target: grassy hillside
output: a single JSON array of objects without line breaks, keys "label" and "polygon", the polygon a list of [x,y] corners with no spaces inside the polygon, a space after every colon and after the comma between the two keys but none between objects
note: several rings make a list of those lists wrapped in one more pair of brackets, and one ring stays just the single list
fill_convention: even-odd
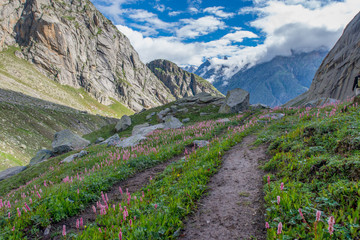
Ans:
[{"label": "grassy hillside", "polygon": [[[66,239],[119,239],[119,233],[126,239],[174,239],[178,238],[186,216],[196,209],[197,201],[205,194],[211,177],[219,170],[224,154],[249,134],[258,134],[257,144],[268,143],[271,159],[263,163],[264,174],[263,189],[265,195],[267,230],[268,239],[357,239],[360,234],[359,224],[360,200],[359,171],[359,141],[360,115],[356,104],[344,103],[311,109],[275,109],[270,112],[286,114],[284,118],[277,120],[270,119],[265,115],[269,112],[249,112],[239,115],[227,115],[231,121],[226,123],[216,120],[226,115],[218,115],[214,109],[207,120],[196,117],[184,128],[158,131],[151,133],[146,140],[136,147],[123,149],[114,147],[92,146],[88,148],[89,154],[69,164],[58,164],[66,155],[52,159],[40,165],[31,167],[18,175],[0,182],[0,195],[3,202],[11,201],[11,207],[0,209],[0,239],[19,239],[26,238],[35,239],[42,236],[46,227],[80,214],[85,209],[94,209],[92,220],[77,228],[74,222],[67,222],[66,227]],[[185,157],[169,164],[161,174],[147,183],[139,191],[124,194],[122,200],[107,199],[105,193],[115,186],[117,192],[119,182],[125,180],[141,171],[174,158],[176,155]],[[196,139],[209,140],[210,144],[204,148],[192,149],[192,142]],[[51,237],[61,239],[63,224],[57,228],[51,230]],[[335,222],[333,236],[328,232],[328,220],[332,216]],[[134,117],[140,124],[149,112],[145,112]],[[277,228],[281,222],[283,227],[281,233],[277,234]],[[25,203],[30,207],[27,211],[21,210]],[[315,220],[317,211],[321,214],[319,221]]]},{"label": "grassy hillside", "polygon": [[[15,52],[20,49],[13,47],[9,47],[7,50],[0,52],[0,89],[10,90],[15,92],[19,92],[34,98],[34,100],[39,99],[85,111],[94,114],[99,114],[105,116],[118,118],[125,114],[132,114],[133,112],[120,103],[112,99],[113,104],[108,106],[101,104],[81,88],[77,89],[67,86],[61,85],[54,81],[48,78],[37,70],[32,64],[22,59],[15,56]],[[15,98],[10,98],[10,102],[18,100]]]}]

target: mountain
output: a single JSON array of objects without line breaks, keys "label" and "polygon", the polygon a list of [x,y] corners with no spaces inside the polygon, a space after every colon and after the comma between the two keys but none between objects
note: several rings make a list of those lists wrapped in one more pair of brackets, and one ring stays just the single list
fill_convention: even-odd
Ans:
[{"label": "mountain", "polygon": [[204,79],[195,74],[187,72],[179,67],[174,63],[167,60],[155,60],[147,64],[149,68],[170,90],[173,95],[178,99],[187,96],[193,96],[198,93],[202,92],[206,92],[218,96],[223,96],[213,85]]},{"label": "mountain", "polygon": [[62,85],[67,85],[77,89],[82,88],[101,103],[108,105],[113,103],[113,99],[123,104],[134,111],[139,111],[144,107],[148,108],[160,105],[175,100],[168,88],[141,62],[137,53],[131,45],[127,37],[123,34],[87,0],[65,0],[61,1],[45,0],[12,0],[1,4],[0,13],[0,50],[6,49],[10,46],[19,46],[20,50],[18,55],[35,65],[40,72]]},{"label": "mountain", "polygon": [[[203,78],[208,80],[212,82],[215,81],[224,81],[228,79],[237,72],[239,71],[239,67],[234,67],[230,68],[229,66],[225,65],[216,65],[212,64],[210,60],[207,60],[197,68],[197,69],[194,73],[202,77]],[[226,93],[227,92],[223,93],[226,94]],[[226,60],[228,59],[223,59]]]},{"label": "mountain", "polygon": [[360,74],[360,14],[359,12],[346,27],[341,37],[326,57],[317,71],[310,87],[308,91],[302,95],[291,101],[286,105],[297,105],[321,98],[331,98],[341,100],[345,100],[355,95],[352,89],[355,77]]},{"label": "mountain", "polygon": [[193,65],[188,65],[184,67],[181,68],[184,70],[191,73],[195,73],[198,68],[197,66]]},{"label": "mountain", "polygon": [[323,50],[319,50],[306,53],[297,53],[293,52],[291,56],[278,56],[267,62],[256,65],[248,69],[240,71],[227,80],[215,80],[213,83],[216,88],[223,93],[235,88],[242,88],[250,93],[250,103],[261,103],[270,106],[275,106],[283,104],[308,90],[312,79],[321,62],[326,55],[327,51]]}]

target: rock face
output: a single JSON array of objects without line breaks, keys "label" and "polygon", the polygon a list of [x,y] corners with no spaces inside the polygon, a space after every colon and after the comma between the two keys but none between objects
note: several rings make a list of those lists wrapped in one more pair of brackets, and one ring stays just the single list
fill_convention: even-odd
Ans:
[{"label": "rock face", "polygon": [[249,107],[249,100],[250,96],[248,92],[244,90],[238,88],[230,91],[228,91],[225,102],[220,108],[219,113],[237,113],[241,111],[247,110]]},{"label": "rock face", "polygon": [[89,145],[90,141],[87,140],[82,138],[76,134],[75,134],[71,131],[67,129],[56,133],[54,137],[54,141],[52,143],[53,151],[55,154],[59,154],[59,152],[64,153],[62,149],[66,148],[72,150],[81,149]]},{"label": "rock face", "polygon": [[0,181],[1,181],[17,174],[23,171],[28,167],[24,166],[16,166],[18,167],[13,167],[5,170],[5,171],[0,172]]},{"label": "rock face", "polygon": [[155,60],[147,64],[147,65],[152,72],[169,88],[171,92],[175,97],[177,99],[188,96],[193,96],[199,93],[204,92],[209,93],[215,96],[223,96],[211,83],[200,77],[195,74],[187,72],[179,67],[174,63],[167,60]]},{"label": "rock face", "polygon": [[360,74],[360,13],[358,13],[345,29],[341,37],[326,57],[316,73],[312,83],[308,92],[292,100],[286,104],[287,106],[296,105],[302,105],[313,100],[324,98],[331,98],[339,100],[345,100],[355,95],[352,89],[355,77]]},{"label": "rock face", "polygon": [[13,0],[1,3],[0,18],[4,20],[0,22],[0,50],[8,46],[17,44],[21,47],[24,58],[35,64],[40,71],[59,83],[77,88],[83,88],[99,101],[104,104],[112,104],[112,97],[135,111],[139,111],[144,107],[154,107],[175,100],[168,88],[141,62],[137,53],[133,48],[127,38],[87,0],[65,0],[61,1],[45,0]]},{"label": "rock face", "polygon": [[117,132],[126,130],[129,126],[130,127],[132,122],[130,117],[126,115],[125,115],[123,116],[122,117],[120,121],[119,121],[115,127],[115,129]]},{"label": "rock face", "polygon": [[35,157],[31,159],[29,164],[30,166],[33,165],[37,164],[46,160],[54,156],[54,153],[52,151],[48,150],[44,149],[46,150],[42,150],[38,151]]}]

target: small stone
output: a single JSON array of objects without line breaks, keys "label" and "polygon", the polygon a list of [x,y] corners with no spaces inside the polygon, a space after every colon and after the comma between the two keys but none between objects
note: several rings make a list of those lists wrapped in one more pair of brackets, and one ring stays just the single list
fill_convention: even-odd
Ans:
[{"label": "small stone", "polygon": [[50,234],[51,226],[52,225],[48,225],[45,230],[44,232],[44,236],[46,236]]},{"label": "small stone", "polygon": [[187,123],[190,122],[190,118],[186,118],[182,120],[183,123]]},{"label": "small stone", "polygon": [[206,113],[202,112],[201,111],[200,116],[206,116],[210,114],[208,113]]}]

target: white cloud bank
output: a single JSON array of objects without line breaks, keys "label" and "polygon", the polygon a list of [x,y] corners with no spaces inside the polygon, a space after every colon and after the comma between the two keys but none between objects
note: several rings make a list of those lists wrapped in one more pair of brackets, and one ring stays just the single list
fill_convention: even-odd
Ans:
[{"label": "white cloud bank", "polygon": [[[199,42],[185,43],[181,41],[185,38],[195,38],[226,27],[221,18],[226,18],[225,12],[219,12],[222,8],[213,7],[205,11],[216,16],[207,16],[197,19],[189,19],[181,20],[182,26],[176,32],[176,37],[160,37],[156,38],[146,37],[141,33],[121,25],[117,26],[130,40],[144,62],[148,62],[152,60],[162,58],[170,60],[180,65],[200,65],[204,58],[212,58],[212,64],[224,64],[230,66],[228,74],[232,74],[235,66],[240,68],[248,63],[253,64],[270,59],[277,55],[289,55],[292,49],[302,51],[310,51],[324,46],[328,48],[332,47],[340,36],[344,28],[359,11],[360,7],[360,0],[346,0],[342,2],[309,0],[254,0],[254,7],[240,10],[240,14],[250,13],[257,14],[258,18],[248,24],[258,29],[265,37],[264,43],[254,47],[233,45],[234,42],[241,43],[244,38],[258,39],[257,34],[234,27],[235,32],[231,32],[219,39],[209,42]],[[218,56],[228,56],[228,60],[223,60]]]}]

